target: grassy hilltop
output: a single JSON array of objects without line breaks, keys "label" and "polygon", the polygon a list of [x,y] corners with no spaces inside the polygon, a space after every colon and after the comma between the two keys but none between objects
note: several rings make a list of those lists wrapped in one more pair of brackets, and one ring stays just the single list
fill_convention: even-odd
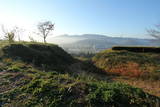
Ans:
[{"label": "grassy hilltop", "polygon": [[[104,71],[109,72],[117,73],[117,74],[130,76],[135,77],[140,77],[148,79],[151,78],[149,79],[159,80],[160,72],[159,73],[160,67],[160,57],[158,53],[142,53],[132,52],[124,50],[115,50],[109,49],[111,50],[106,50],[101,52],[97,54],[93,57],[93,61],[97,67],[102,68]],[[149,76],[151,77],[148,77]]]},{"label": "grassy hilltop", "polygon": [[141,51],[144,47],[119,47],[115,48],[115,46],[113,49],[105,50],[95,55],[92,60],[96,66],[100,68],[105,72],[112,74],[117,75],[117,76],[115,76],[117,81],[121,81],[137,87],[142,88],[146,91],[157,96],[160,96],[160,58],[159,53],[153,51],[152,49],[156,49],[153,47],[145,47],[146,50],[148,48],[153,52],[145,52]]},{"label": "grassy hilltop", "polygon": [[[82,107],[100,107],[98,106],[105,107],[125,107],[123,106],[132,107],[152,107],[157,106],[159,98],[144,92],[142,89],[136,88],[125,84],[114,82],[107,82],[90,75],[90,68],[86,69],[89,64],[76,60],[67,53],[62,49],[56,45],[49,44],[31,43],[23,43],[5,44],[1,43],[0,54],[0,106],[5,107],[47,107],[45,106],[54,107],[64,107],[68,106],[75,107],[75,106]],[[81,69],[84,73],[85,70],[86,75],[82,75],[79,73],[74,73],[73,68],[79,72],[80,67],[73,66],[80,62],[84,63]],[[93,68],[91,73],[95,74]],[[99,57],[97,55],[94,59]]]}]

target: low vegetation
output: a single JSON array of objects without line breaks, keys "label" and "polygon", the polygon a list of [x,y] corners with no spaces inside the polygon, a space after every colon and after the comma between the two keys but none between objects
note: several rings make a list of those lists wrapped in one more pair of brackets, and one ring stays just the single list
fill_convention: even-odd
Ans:
[{"label": "low vegetation", "polygon": [[160,96],[160,71],[159,73],[160,67],[160,58],[158,53],[145,52],[141,52],[137,53],[138,52],[133,52],[125,50],[114,50],[110,49],[101,52],[95,55],[92,60],[96,66],[102,69],[102,71],[107,73],[111,76],[107,76],[111,78],[112,78],[113,81],[121,81],[122,83],[126,83],[135,87],[142,88],[144,91],[156,96]]},{"label": "low vegetation", "polygon": [[98,53],[95,57],[94,55],[93,61],[97,67],[102,68],[104,71],[109,72],[117,73],[117,74],[129,76],[134,77],[140,77],[144,79],[148,79],[159,80],[160,72],[159,73],[160,67],[160,59],[159,54],[153,53],[138,53],[122,50],[105,50],[105,51]]},{"label": "low vegetation", "polygon": [[62,49],[56,45],[50,44],[31,43],[30,43],[16,43],[12,44],[3,46],[2,50],[4,54],[3,55],[2,57],[9,57],[15,59],[21,60],[28,63],[31,63],[39,67],[43,67],[45,71],[46,70],[50,69],[55,70],[63,70],[67,68],[67,66],[75,62],[75,60],[67,53]]},{"label": "low vegetation", "polygon": [[42,107],[49,106],[83,106],[113,106],[117,107],[130,106],[135,106],[139,107],[144,106],[149,106],[154,105],[158,102],[155,100],[159,98],[157,98],[145,93],[140,89],[131,87],[131,86],[119,83],[108,83],[103,81],[99,81],[95,79],[89,79],[81,78],[81,76],[72,76],[66,73],[65,74],[61,74],[55,71],[53,72],[43,72],[39,70],[34,68],[29,64],[26,65],[25,63],[17,61],[13,61],[12,59],[3,59],[0,64],[4,66],[1,68],[1,72],[0,78],[1,82],[0,95],[0,105],[5,107],[16,106],[20,107],[21,106],[38,106]]},{"label": "low vegetation", "polygon": [[[3,54],[0,57],[0,86],[1,84],[0,91],[0,106],[5,107],[24,107],[22,106],[30,107],[32,106],[43,107],[47,106],[56,107],[70,106],[73,107],[77,106],[82,107],[100,107],[98,106],[104,107],[108,106],[109,107],[122,107],[126,106],[131,107],[153,107],[159,105],[160,98],[154,96],[144,92],[142,89],[137,88],[124,84],[117,82],[108,82],[98,79],[94,77],[86,76],[81,75],[77,73],[76,75],[72,73],[73,68],[71,66],[75,64],[75,59],[65,52],[62,49],[55,45],[45,44],[35,44],[31,43],[19,44],[15,43],[8,45],[2,46],[1,50]],[[83,68],[86,72],[91,70],[93,74],[95,69],[91,63],[84,61]],[[70,72],[62,72],[61,73],[62,69],[54,69],[60,67],[58,64],[61,64],[66,67],[72,68]],[[39,64],[43,64],[45,60],[48,66],[51,66],[44,72],[43,66],[39,66]],[[42,62],[38,59],[43,58]],[[32,58],[29,61],[28,57]],[[70,58],[70,61],[65,59]],[[35,56],[32,56],[36,54],[37,60]],[[39,61],[37,65],[36,61]],[[52,62],[54,65],[50,65]],[[55,60],[57,64],[55,64]]]}]

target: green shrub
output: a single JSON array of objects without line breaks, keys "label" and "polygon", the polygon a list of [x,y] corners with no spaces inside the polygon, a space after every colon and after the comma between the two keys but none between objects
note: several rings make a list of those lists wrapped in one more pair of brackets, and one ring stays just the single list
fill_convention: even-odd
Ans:
[{"label": "green shrub", "polygon": [[[114,83],[108,84],[110,83],[106,83],[100,82],[102,83],[98,83],[90,84],[90,89],[89,87],[90,92],[88,96],[88,98],[91,103],[92,104],[96,106],[113,106],[117,107],[130,106],[134,106],[139,107],[144,106],[152,102],[148,102],[147,103],[146,97],[147,99],[147,94],[146,94],[141,90],[136,88],[130,87],[130,86],[118,83]],[[149,101],[149,99],[147,100]]]}]

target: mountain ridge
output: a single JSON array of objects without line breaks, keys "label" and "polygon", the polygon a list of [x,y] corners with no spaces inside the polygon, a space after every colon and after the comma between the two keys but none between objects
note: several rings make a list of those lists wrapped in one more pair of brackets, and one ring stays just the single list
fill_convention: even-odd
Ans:
[{"label": "mountain ridge", "polygon": [[144,39],[138,38],[120,37],[112,37],[104,35],[96,34],[85,34],[81,35],[64,35],[58,36],[49,40],[49,42],[53,43],[57,43],[59,45],[64,49],[67,51],[72,53],[77,52],[85,51],[98,52],[102,50],[110,48],[114,46],[146,46],[160,46],[160,44],[158,40],[154,39]]}]

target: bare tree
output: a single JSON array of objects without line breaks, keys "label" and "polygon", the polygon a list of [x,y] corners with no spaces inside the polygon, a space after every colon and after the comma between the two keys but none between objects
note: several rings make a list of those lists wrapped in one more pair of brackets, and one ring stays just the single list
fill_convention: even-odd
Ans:
[{"label": "bare tree", "polygon": [[46,21],[44,22],[40,22],[37,27],[38,27],[39,33],[38,33],[42,38],[43,36],[44,43],[46,43],[46,39],[50,32],[54,30],[55,24],[54,24],[50,21]]},{"label": "bare tree", "polygon": [[150,29],[146,31],[153,37],[159,40],[160,40],[160,24],[158,25],[157,26],[156,24],[155,29]]},{"label": "bare tree", "polygon": [[25,30],[16,26],[14,29],[15,29],[15,33],[17,37],[19,42],[21,41],[21,38],[22,34]]}]

